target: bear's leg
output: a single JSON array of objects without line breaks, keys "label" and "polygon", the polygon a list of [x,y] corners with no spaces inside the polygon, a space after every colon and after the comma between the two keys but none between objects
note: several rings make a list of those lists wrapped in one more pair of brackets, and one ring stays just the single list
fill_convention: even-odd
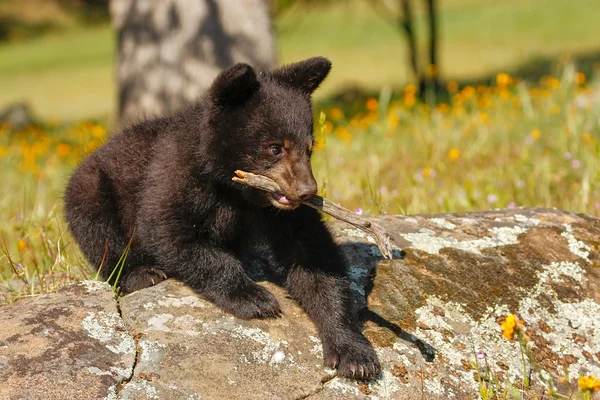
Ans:
[{"label": "bear's leg", "polygon": [[[101,268],[100,273],[104,280],[108,279],[122,254],[125,250],[129,240],[123,232],[118,215],[116,199],[109,179],[103,171],[97,167],[93,159],[87,159],[77,170],[70,181],[65,194],[65,213],[70,230],[89,262],[96,268]],[[131,265],[135,255],[131,253],[127,264]],[[127,275],[129,267],[128,266],[121,276]],[[112,277],[116,277],[116,272]]]},{"label": "bear's leg", "polygon": [[351,298],[348,278],[334,275],[318,269],[295,265],[290,271],[286,282],[286,286],[291,296],[297,301],[313,320],[318,329],[323,345],[325,365],[331,368],[337,368],[339,375],[354,379],[367,380],[374,378],[380,370],[380,365],[374,350],[372,346],[359,330],[352,315]]},{"label": "bear's leg", "polygon": [[323,345],[325,365],[333,368],[337,367],[339,375],[356,379],[372,379],[379,373],[380,365],[376,354],[370,342],[363,336],[354,317],[352,303],[352,294],[345,261],[326,226],[321,221],[317,211],[305,207],[297,210],[288,226],[297,228],[288,236],[274,235],[273,247],[277,258],[288,271],[285,286],[290,294],[308,314],[318,329]]},{"label": "bear's leg", "polygon": [[[252,281],[245,273],[240,259],[232,253],[222,248],[214,246],[205,242],[187,243],[187,246],[179,245],[175,235],[165,236],[171,239],[160,243],[160,249],[156,254],[158,264],[167,276],[177,279],[187,284],[202,296],[224,310],[241,319],[276,317],[280,316],[281,312],[280,306],[275,298],[268,290]],[[162,232],[160,225],[154,225],[155,231]]]}]

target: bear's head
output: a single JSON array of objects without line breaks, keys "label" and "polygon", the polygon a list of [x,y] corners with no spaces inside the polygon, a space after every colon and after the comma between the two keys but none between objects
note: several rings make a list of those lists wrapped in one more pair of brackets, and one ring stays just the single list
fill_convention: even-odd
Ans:
[{"label": "bear's head", "polygon": [[314,143],[313,130],[313,114],[310,95],[325,78],[331,69],[330,61],[320,56],[292,64],[267,72],[257,74],[251,66],[241,63],[223,72],[216,78],[209,91],[210,112],[209,123],[215,134],[211,148],[218,158],[221,172],[230,180],[236,169],[266,176],[277,182],[281,189],[281,193],[272,194],[256,190],[240,188],[262,206],[270,204],[281,209],[293,209],[299,206],[301,201],[311,199],[317,192],[317,184],[312,172],[310,159]]}]

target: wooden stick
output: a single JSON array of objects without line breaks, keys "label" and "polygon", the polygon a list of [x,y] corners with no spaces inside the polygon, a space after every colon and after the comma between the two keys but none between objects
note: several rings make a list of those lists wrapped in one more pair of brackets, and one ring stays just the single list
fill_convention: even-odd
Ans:
[{"label": "wooden stick", "polygon": [[[310,200],[302,203],[308,206],[323,212],[345,222],[349,223],[373,236],[384,258],[392,259],[392,249],[389,234],[380,226],[365,219],[337,204],[317,195]],[[281,189],[277,183],[271,179],[267,177],[239,170],[234,171],[238,175],[233,177],[232,180],[258,189],[272,193],[276,192],[281,194]]]}]

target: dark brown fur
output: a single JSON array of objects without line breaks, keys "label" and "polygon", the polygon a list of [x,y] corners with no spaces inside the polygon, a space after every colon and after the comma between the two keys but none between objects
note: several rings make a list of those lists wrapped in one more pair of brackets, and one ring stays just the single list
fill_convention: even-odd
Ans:
[{"label": "dark brown fur", "polygon": [[[358,328],[351,312],[351,294],[344,261],[317,211],[299,204],[301,200],[313,197],[317,189],[310,165],[313,120],[310,96],[330,71],[330,62],[323,58],[314,58],[257,76],[250,66],[240,63],[218,76],[206,96],[176,116],[147,120],[116,134],[78,167],[70,181],[65,196],[65,210],[70,229],[89,261],[98,267],[103,260],[101,274],[106,280],[132,237],[132,245],[124,268],[121,287],[126,293],[152,285],[170,276],[187,283],[205,298],[240,318],[271,317],[281,315],[279,304],[272,294],[251,280],[244,272],[250,260],[257,257],[267,259],[273,272],[314,321],[322,339],[326,366],[336,367],[342,376],[366,379],[376,376],[380,368],[375,352]],[[279,183],[284,200],[230,181],[236,168],[267,176]]]}]

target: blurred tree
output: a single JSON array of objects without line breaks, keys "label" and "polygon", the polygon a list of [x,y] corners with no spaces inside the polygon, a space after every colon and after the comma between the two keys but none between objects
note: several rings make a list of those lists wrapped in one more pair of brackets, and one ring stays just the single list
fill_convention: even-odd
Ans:
[{"label": "blurred tree", "polygon": [[[408,50],[408,63],[415,80],[419,85],[419,92],[423,99],[427,93],[436,93],[439,86],[439,74],[438,51],[439,36],[437,15],[438,11],[438,0],[423,0],[426,15],[428,30],[428,45],[425,62],[420,62],[418,43],[414,21],[413,0],[365,0],[382,18],[395,26],[405,36]],[[347,2],[351,0],[270,0],[275,15],[297,4],[315,6],[330,3]]]},{"label": "blurred tree", "polygon": [[102,22],[106,20],[108,16],[108,12],[109,0],[59,0],[60,3],[64,3],[76,9],[82,16],[87,22]]},{"label": "blurred tree", "polygon": [[206,90],[218,72],[238,62],[247,62],[259,70],[271,68],[276,64],[275,45],[267,0],[110,0],[110,9],[112,20],[118,34],[118,62],[117,73],[119,88],[119,123],[129,124],[148,114],[172,113],[197,97]]},{"label": "blurred tree", "polygon": [[415,79],[419,84],[419,93],[423,99],[428,92],[435,94],[439,87],[439,76],[438,49],[439,37],[437,12],[438,14],[438,4],[437,0],[424,0],[428,30],[428,48],[426,54],[426,59],[424,63],[419,63],[418,41],[415,34],[412,4],[413,6],[413,0],[397,0],[399,3],[399,7],[389,7],[390,1],[380,0],[366,0],[381,16],[395,25],[400,27],[406,37],[408,49],[408,58],[411,70]]}]

